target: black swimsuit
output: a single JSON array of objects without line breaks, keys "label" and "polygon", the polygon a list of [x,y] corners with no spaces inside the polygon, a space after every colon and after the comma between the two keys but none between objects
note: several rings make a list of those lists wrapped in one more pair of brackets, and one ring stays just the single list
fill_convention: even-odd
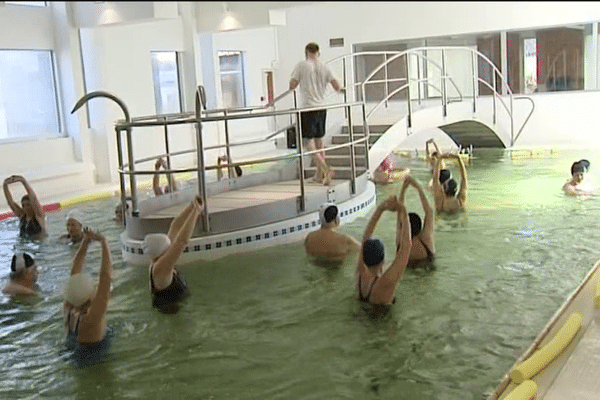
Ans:
[{"label": "black swimsuit", "polygon": [[152,276],[152,268],[150,268],[150,277],[151,291],[153,298],[152,305],[164,313],[174,313],[178,311],[179,307],[177,303],[186,298],[189,294],[188,286],[183,277],[179,274],[177,270],[174,270],[171,284],[166,288],[158,291],[155,287]]},{"label": "black swimsuit", "polygon": [[114,331],[112,327],[107,325],[103,338],[97,342],[89,344],[85,344],[79,343],[77,339],[79,324],[83,315],[78,315],[77,318],[74,329],[71,329],[71,318],[72,312],[70,309],[67,318],[67,325],[68,329],[66,341],[67,349],[73,351],[71,355],[73,361],[78,365],[90,365],[95,364],[101,361],[107,353],[114,336]]},{"label": "black swimsuit", "polygon": [[[361,275],[359,273],[358,284],[358,290],[359,300],[363,302],[370,303],[369,300],[370,297],[375,284],[380,276],[376,276],[373,280],[369,288],[368,292],[366,296],[363,296],[362,291],[361,279]],[[396,298],[395,295],[391,303],[392,304],[396,303],[395,302]]]},{"label": "black swimsuit", "polygon": [[[434,261],[435,255],[432,251],[428,248],[420,237],[416,237],[421,243],[426,251],[427,255],[426,259],[414,260],[409,260],[408,264],[407,265],[408,268],[415,268],[420,266],[425,262],[427,263],[426,267],[432,263]],[[400,247],[398,244],[397,246],[397,250],[398,252]]]},{"label": "black swimsuit", "polygon": [[39,223],[36,218],[30,220],[29,221],[25,215],[20,217],[19,230],[21,236],[31,236],[36,235],[42,232],[42,227]]}]

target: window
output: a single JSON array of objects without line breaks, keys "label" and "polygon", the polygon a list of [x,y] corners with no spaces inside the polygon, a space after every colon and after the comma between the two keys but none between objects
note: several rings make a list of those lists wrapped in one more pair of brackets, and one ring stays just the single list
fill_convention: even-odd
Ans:
[{"label": "window", "polygon": [[51,51],[13,50],[0,50],[0,140],[7,139],[56,136],[60,131],[59,113],[54,71]]},{"label": "window", "polygon": [[243,58],[243,53],[239,51],[218,51],[222,99],[224,108],[237,108],[246,106]]},{"label": "window", "polygon": [[45,7],[47,2],[43,1],[5,1],[4,4],[15,5],[30,6],[37,7]]},{"label": "window", "polygon": [[537,63],[536,38],[531,38],[529,39],[524,39],[523,44],[524,56],[524,76],[525,84],[524,93],[527,94],[533,93],[537,91]]},{"label": "window", "polygon": [[172,114],[182,112],[182,101],[179,71],[179,58],[177,52],[152,52],[151,55],[153,75],[156,109],[157,114]]}]

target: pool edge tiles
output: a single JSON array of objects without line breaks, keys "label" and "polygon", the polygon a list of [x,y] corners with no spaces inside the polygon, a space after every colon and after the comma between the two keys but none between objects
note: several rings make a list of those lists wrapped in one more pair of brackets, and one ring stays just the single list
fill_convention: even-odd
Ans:
[{"label": "pool edge tiles", "polygon": [[[246,229],[191,239],[179,260],[177,264],[185,264],[199,260],[214,260],[230,254],[253,251],[273,246],[296,242],[304,239],[307,234],[320,228],[319,211],[315,210],[307,214],[274,223]],[[375,186],[372,182],[368,182],[367,188],[363,193],[337,205],[339,209],[340,225],[347,224],[368,213],[375,204],[376,200],[376,191]],[[129,239],[125,231],[120,235],[122,255],[125,262],[137,265],[147,265],[151,260],[143,253],[141,240]]]}]

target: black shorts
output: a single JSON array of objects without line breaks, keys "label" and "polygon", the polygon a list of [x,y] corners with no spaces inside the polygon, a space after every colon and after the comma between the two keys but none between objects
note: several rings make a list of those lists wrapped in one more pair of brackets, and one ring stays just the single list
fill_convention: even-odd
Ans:
[{"label": "black shorts", "polygon": [[325,109],[319,110],[303,112],[301,114],[301,123],[302,137],[306,139],[321,138],[325,136],[326,111]]}]

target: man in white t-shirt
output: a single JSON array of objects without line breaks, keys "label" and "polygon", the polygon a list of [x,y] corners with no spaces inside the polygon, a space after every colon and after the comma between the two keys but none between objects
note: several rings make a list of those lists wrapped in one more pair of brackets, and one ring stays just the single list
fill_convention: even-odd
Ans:
[{"label": "man in white t-shirt", "polygon": [[[293,90],[300,85],[300,93],[303,100],[302,108],[322,106],[324,104],[327,85],[330,84],[338,92],[344,91],[327,66],[318,59],[320,54],[318,44],[311,42],[305,46],[305,60],[299,62],[293,70],[289,84],[289,89]],[[306,147],[311,151],[323,149],[323,138],[325,134],[326,109],[301,112],[301,125],[302,137],[307,140]],[[317,167],[314,181],[328,185],[333,177],[333,173],[327,165],[322,151],[312,154]]]}]

